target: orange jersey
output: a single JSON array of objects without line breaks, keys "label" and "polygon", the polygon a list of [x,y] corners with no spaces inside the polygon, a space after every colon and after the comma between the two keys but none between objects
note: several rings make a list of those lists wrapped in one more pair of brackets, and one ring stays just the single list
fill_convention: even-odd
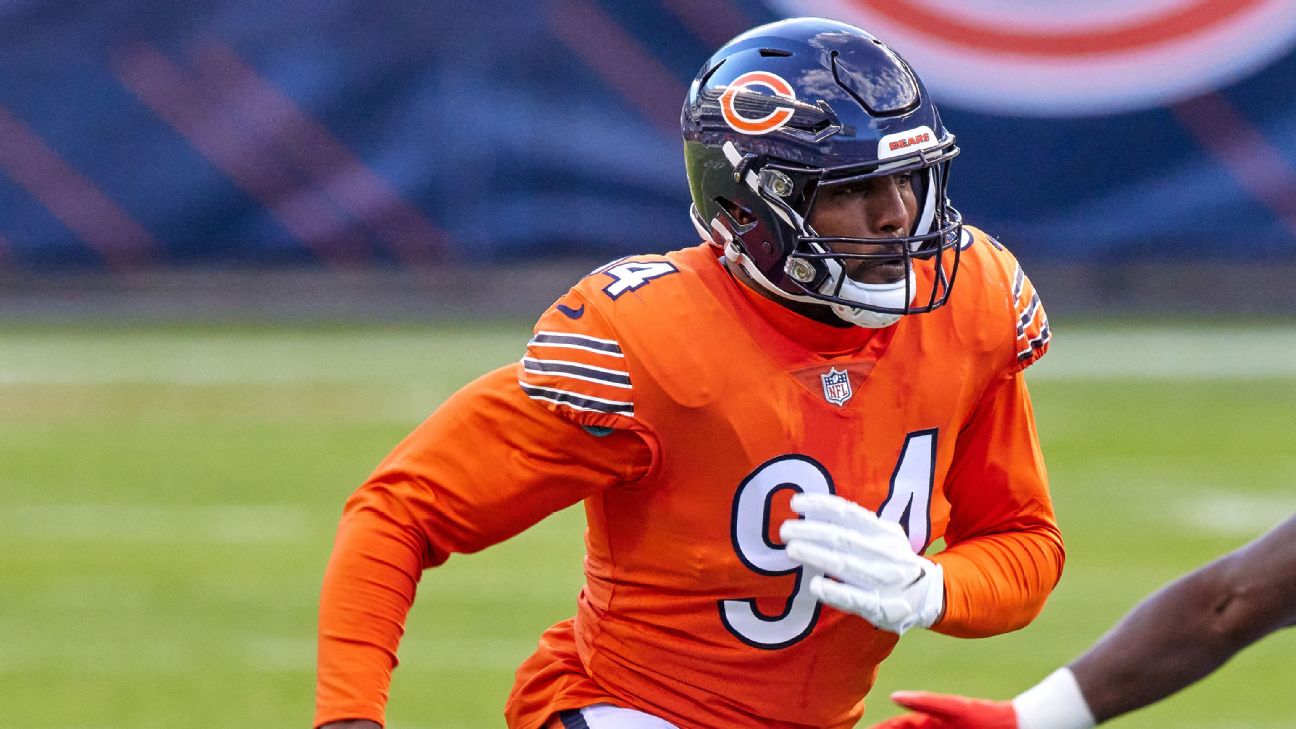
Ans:
[{"label": "orange jersey", "polygon": [[1060,575],[1063,555],[1021,370],[1044,354],[1050,333],[1039,299],[1009,252],[987,236],[968,230],[954,294],[946,307],[879,330],[830,327],[795,314],[736,283],[707,244],[665,255],[626,258],[588,275],[541,318],[520,364],[488,375],[456,395],[391,455],[349,503],[323,592],[317,721],[380,717],[395,647],[418,573],[455,552],[479,549],[515,533],[554,510],[584,498],[588,522],[586,580],[576,616],[545,633],[536,654],[521,667],[505,713],[511,728],[538,729],[556,711],[602,702],[637,708],[683,727],[852,727],[880,664],[897,637],[814,601],[775,536],[795,490],[839,494],[902,524],[918,552],[943,536],[948,548],[931,557],[945,569],[946,612],[934,629],[954,635],[987,635],[1019,628],[1035,616]]}]

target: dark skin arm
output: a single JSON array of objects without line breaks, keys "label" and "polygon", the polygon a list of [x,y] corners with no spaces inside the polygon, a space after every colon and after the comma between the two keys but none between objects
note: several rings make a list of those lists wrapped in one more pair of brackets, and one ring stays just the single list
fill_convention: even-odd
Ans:
[{"label": "dark skin arm", "polygon": [[1281,628],[1296,625],[1296,515],[1253,542],[1181,578],[1146,599],[1070,667],[1095,718],[1102,722],[1159,700],[1207,676],[1246,646]]}]

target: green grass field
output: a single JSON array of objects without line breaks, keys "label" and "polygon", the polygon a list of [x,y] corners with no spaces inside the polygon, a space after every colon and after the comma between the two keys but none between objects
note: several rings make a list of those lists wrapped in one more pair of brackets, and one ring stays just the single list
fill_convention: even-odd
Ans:
[{"label": "green grass field", "polygon": [[[0,326],[0,727],[30,729],[145,729],[155,727],[307,727],[311,716],[316,592],[342,501],[392,445],[452,390],[480,372],[518,357],[527,332],[521,323],[456,327],[46,326]],[[1031,374],[1037,414],[1070,557],[1063,580],[1040,621],[1018,634],[975,642],[911,633],[884,668],[864,723],[894,714],[884,696],[893,688],[927,688],[1007,698],[1074,656],[1149,591],[1187,570],[1237,546],[1296,511],[1296,324],[1203,327],[1056,322],[1055,349]],[[580,578],[582,515],[570,510],[483,554],[456,558],[424,579],[393,687],[389,724],[399,729],[497,726],[512,672],[545,626],[571,613]],[[1296,721],[1296,630],[1245,651],[1221,672],[1170,701],[1112,724],[1118,728],[1290,728]]]}]

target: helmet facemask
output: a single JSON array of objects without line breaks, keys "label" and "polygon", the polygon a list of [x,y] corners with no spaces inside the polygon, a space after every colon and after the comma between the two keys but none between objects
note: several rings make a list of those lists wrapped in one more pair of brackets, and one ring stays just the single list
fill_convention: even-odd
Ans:
[{"label": "helmet facemask", "polygon": [[[759,284],[781,298],[826,305],[840,318],[852,324],[874,328],[889,326],[903,315],[930,312],[946,303],[956,270],[960,250],[961,216],[945,199],[949,160],[959,153],[951,135],[944,142],[907,157],[868,167],[809,168],[739,154],[733,144],[724,145],[726,157],[766,211],[749,211],[755,218],[743,224],[727,211],[712,221],[711,230],[698,226],[712,240],[719,231],[732,259],[742,264]],[[873,177],[910,174],[916,178],[915,195],[920,199],[917,219],[907,235],[875,238],[821,235],[808,223],[820,194],[831,189],[861,185]],[[866,284],[847,275],[854,261],[894,261],[899,258],[905,273],[895,282]],[[771,239],[781,239],[787,251],[782,260],[782,271],[762,270],[754,262],[764,258]],[[921,278],[931,282],[920,293],[917,267],[929,269]],[[763,217],[773,225],[758,224]]]}]

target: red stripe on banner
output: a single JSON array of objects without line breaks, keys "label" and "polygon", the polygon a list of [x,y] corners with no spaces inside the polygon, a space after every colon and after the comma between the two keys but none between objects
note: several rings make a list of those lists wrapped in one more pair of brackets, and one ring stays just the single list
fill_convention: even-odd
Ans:
[{"label": "red stripe on banner", "polygon": [[743,10],[727,0],[713,0],[709,2],[698,2],[694,0],[663,0],[663,5],[673,14],[680,19],[693,35],[714,50],[718,48],[738,34],[752,27],[752,20]]},{"label": "red stripe on banner", "polygon": [[203,94],[181,70],[152,45],[140,43],[119,50],[113,57],[113,67],[122,83],[148,107],[189,141],[192,146],[239,187],[262,204],[291,235],[326,263],[343,266],[356,265],[369,258],[372,251],[369,243],[323,196],[294,179],[291,168],[276,151],[255,139],[213,99]]},{"label": "red stripe on banner", "polygon": [[309,115],[227,46],[213,41],[200,49],[196,56],[197,71],[224,108],[233,110],[248,125],[259,144],[279,146],[289,160],[305,173],[319,189],[352,216],[364,222],[391,251],[406,263],[425,264],[445,257],[449,249],[446,236],[420,211],[400,197],[399,193],[339,140],[322,124]]},{"label": "red stripe on banner", "polygon": [[93,182],[69,165],[31,129],[4,108],[0,106],[0,169],[26,190],[57,219],[99,256],[113,271],[125,271],[150,261],[161,248],[154,237],[124,209],[95,186]]},{"label": "red stripe on banner", "polygon": [[1292,233],[1296,235],[1296,170],[1284,162],[1284,153],[1272,144],[1219,94],[1211,93],[1173,106],[1171,110],[1179,123],[1186,129],[1200,146],[1211,154],[1250,195],[1278,216]]},{"label": "red stripe on banner", "polygon": [[547,6],[550,25],[560,40],[582,59],[609,87],[635,108],[662,134],[671,138],[679,137],[679,113],[687,89],[630,34],[603,10],[597,3],[590,0],[549,0]]},{"label": "red stripe on banner", "polygon": [[981,23],[935,12],[925,3],[918,0],[852,0],[856,6],[923,35],[979,52],[1042,57],[1066,57],[1084,55],[1100,55],[1148,49],[1200,33],[1264,4],[1265,0],[1200,0],[1155,16],[1097,29],[1063,32],[1039,30],[1005,30],[1002,25],[989,22]]}]

